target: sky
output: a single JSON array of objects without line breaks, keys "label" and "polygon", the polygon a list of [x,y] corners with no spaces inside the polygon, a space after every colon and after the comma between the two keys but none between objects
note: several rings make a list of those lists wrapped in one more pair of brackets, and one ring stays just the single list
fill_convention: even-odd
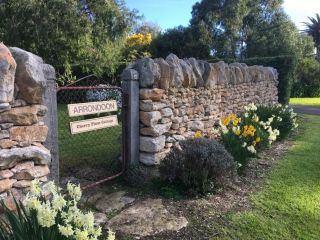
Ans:
[{"label": "sky", "polygon": [[[191,17],[191,13],[192,7],[198,0],[126,0],[127,6],[131,9],[135,8],[142,14],[145,16],[145,20],[158,23],[162,30],[175,27],[180,25],[187,26]],[[302,22],[308,21],[308,16],[315,16],[316,12],[320,13],[320,0],[284,0],[284,8],[287,13],[296,24],[299,29],[303,29],[303,25]]]}]

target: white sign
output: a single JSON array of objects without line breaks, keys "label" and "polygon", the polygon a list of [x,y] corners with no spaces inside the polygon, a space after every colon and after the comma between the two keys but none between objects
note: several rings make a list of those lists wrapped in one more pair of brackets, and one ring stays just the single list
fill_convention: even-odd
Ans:
[{"label": "white sign", "polygon": [[93,114],[108,112],[117,111],[117,102],[114,100],[110,101],[92,102],[85,103],[73,104],[68,104],[68,112],[70,117],[81,116]]},{"label": "white sign", "polygon": [[70,123],[71,134],[77,134],[85,132],[93,131],[95,130],[107,128],[111,127],[118,126],[118,119],[116,115],[112,115],[112,116],[103,117],[79,121],[71,122]]}]

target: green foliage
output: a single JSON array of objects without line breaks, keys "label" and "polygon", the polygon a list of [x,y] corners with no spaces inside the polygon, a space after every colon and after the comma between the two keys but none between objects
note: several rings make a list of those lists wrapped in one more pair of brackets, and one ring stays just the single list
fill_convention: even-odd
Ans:
[{"label": "green foliage", "polygon": [[273,120],[270,125],[273,129],[277,129],[280,131],[280,135],[278,137],[279,141],[287,137],[292,131],[292,130],[296,128],[296,114],[294,113],[293,112],[291,108],[285,107],[280,105],[276,105],[268,106],[261,105],[257,107],[257,111],[255,112],[259,117],[261,121],[267,122],[269,118],[273,118]]},{"label": "green foliage", "polygon": [[293,85],[292,93],[292,97],[319,97],[320,95],[320,63],[316,60],[313,58],[304,58],[299,61],[296,71],[296,80]]},{"label": "green foliage", "polygon": [[212,239],[243,239],[250,240],[259,239],[263,240],[278,239],[319,239],[319,223],[320,215],[319,206],[320,192],[319,183],[320,127],[320,120],[319,116],[303,116],[303,127],[306,131],[294,140],[294,147],[289,148],[289,151],[282,157],[268,177],[261,191],[250,195],[250,208],[243,211],[237,209],[222,217],[213,230],[218,237]]},{"label": "green foliage", "polygon": [[69,239],[61,235],[59,231],[57,226],[49,228],[45,228],[41,227],[37,219],[37,212],[34,210],[29,211],[25,208],[21,202],[20,203],[16,202],[17,213],[15,213],[6,207],[2,201],[1,206],[3,210],[6,221],[2,217],[0,220],[0,240],[44,240],[42,239],[51,240],[67,240]]},{"label": "green foliage", "polygon": [[319,60],[320,52],[320,15],[318,14],[317,13],[315,18],[311,17],[309,17],[310,23],[305,23],[306,28],[305,31],[305,32],[313,38],[314,44],[316,46],[317,50],[317,56]]},{"label": "green foliage", "polygon": [[161,34],[151,42],[151,52],[153,57],[160,57],[165,58],[171,53],[175,53],[179,58],[192,57],[205,59],[208,58],[210,54],[210,50],[209,46],[205,43],[207,38],[201,28],[195,28],[179,26],[175,28],[167,30],[166,32]]},{"label": "green foliage", "polygon": [[0,2],[0,40],[8,45],[19,47],[43,57],[46,62],[53,65],[57,69],[59,74],[64,74],[64,70],[69,66],[80,66],[81,71],[87,73],[94,73],[100,76],[104,74],[112,77],[122,59],[121,53],[125,45],[125,39],[136,17],[135,13],[128,10],[125,6],[123,0],[88,0],[84,1],[72,0],[35,0],[31,1],[19,0],[7,0]]},{"label": "green foliage", "polygon": [[[221,123],[222,132],[221,139],[222,143],[238,164],[238,171],[241,175],[246,168],[249,160],[251,158],[257,157],[257,152],[269,145],[269,141],[268,139],[269,135],[260,124],[258,116],[254,114],[251,115],[246,112],[237,117],[236,115],[232,114],[224,118]],[[253,105],[254,109],[257,108]]]},{"label": "green foliage", "polygon": [[162,177],[169,182],[179,184],[188,190],[192,194],[203,194],[223,186],[231,179],[233,178],[235,171],[235,166],[232,158],[222,145],[213,140],[207,139],[193,139],[180,142],[180,146],[173,149],[162,161],[160,167],[160,173]]}]

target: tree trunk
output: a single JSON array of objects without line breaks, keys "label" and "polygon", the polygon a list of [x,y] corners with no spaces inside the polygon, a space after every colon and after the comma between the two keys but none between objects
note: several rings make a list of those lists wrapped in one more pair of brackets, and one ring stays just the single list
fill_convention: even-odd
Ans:
[{"label": "tree trunk", "polygon": [[320,45],[317,45],[316,52],[317,50],[316,57],[319,62],[320,60]]}]

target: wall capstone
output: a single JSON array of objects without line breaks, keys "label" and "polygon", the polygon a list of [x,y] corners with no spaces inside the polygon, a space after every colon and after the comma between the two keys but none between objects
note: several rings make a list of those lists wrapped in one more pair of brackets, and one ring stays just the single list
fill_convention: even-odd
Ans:
[{"label": "wall capstone", "polygon": [[171,53],[166,59],[159,58],[154,60],[149,58],[141,59],[128,67],[137,70],[139,74],[140,94],[140,162],[150,166],[159,164],[172,147],[176,146],[179,141],[193,137],[194,133],[199,130],[206,134],[210,134],[213,128],[223,116],[240,111],[247,103],[266,104],[277,103],[278,99],[278,74],[275,68],[260,66],[248,66],[242,63],[227,64],[223,62],[211,63],[193,58],[181,59]]}]

